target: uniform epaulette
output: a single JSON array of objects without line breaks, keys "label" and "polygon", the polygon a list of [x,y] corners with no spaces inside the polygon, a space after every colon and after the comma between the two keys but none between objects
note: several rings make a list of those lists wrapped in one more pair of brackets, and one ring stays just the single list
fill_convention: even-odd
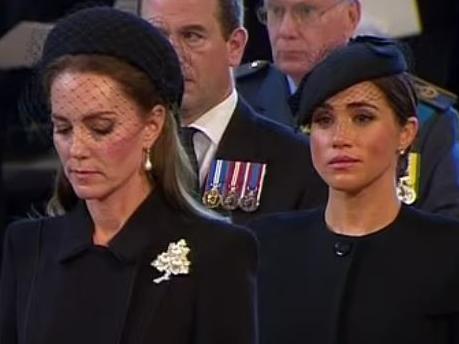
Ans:
[{"label": "uniform epaulette", "polygon": [[429,82],[415,76],[412,76],[414,81],[415,87],[420,101],[428,104],[443,111],[445,111],[456,104],[459,97],[453,93],[439,87]]},{"label": "uniform epaulette", "polygon": [[234,74],[235,78],[242,78],[256,73],[269,67],[270,63],[269,61],[261,60],[257,60],[252,62],[246,63],[242,65],[235,69]]}]

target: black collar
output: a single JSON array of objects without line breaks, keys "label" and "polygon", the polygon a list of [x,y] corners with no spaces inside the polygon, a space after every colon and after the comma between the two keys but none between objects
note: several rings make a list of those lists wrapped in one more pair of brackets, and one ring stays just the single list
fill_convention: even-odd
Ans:
[{"label": "black collar", "polygon": [[[139,206],[131,216],[123,227],[109,243],[107,249],[119,260],[126,263],[134,263],[143,256],[149,252],[153,253],[167,249],[168,242],[180,239],[177,230],[181,226],[173,225],[180,218],[171,206],[167,202],[162,192],[157,190],[149,195]],[[64,220],[65,226],[59,252],[59,261],[64,262],[73,259],[82,254],[87,250],[94,246],[92,238],[94,229],[94,225],[84,202],[82,201],[68,214],[64,216]]]}]

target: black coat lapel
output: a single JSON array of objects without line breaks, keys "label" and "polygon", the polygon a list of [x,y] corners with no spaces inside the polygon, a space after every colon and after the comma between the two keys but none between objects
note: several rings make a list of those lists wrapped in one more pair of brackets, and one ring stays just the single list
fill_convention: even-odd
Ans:
[{"label": "black coat lapel", "polygon": [[153,319],[158,319],[157,314],[159,307],[175,277],[171,275],[171,279],[156,284],[154,280],[164,274],[149,264],[162,253],[167,251],[170,243],[175,243],[184,238],[188,243],[190,239],[187,235],[182,216],[177,214],[167,202],[162,192],[157,189],[139,208],[129,220],[122,232],[113,240],[110,246],[116,256],[133,264],[130,276],[130,284],[128,301],[126,305],[126,317],[124,325],[124,329],[120,343],[143,343],[143,336],[149,332],[148,328],[154,325]]},{"label": "black coat lapel", "polygon": [[215,157],[215,159],[233,160],[236,161],[241,160],[241,156],[248,157],[256,157],[258,152],[256,141],[257,130],[256,123],[257,116],[255,113],[239,94],[239,99],[232,117],[224,133],[217,150]]}]

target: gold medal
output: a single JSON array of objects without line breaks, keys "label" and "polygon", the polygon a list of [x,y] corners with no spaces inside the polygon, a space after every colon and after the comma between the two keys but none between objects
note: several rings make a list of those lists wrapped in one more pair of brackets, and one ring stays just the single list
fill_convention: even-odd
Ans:
[{"label": "gold medal", "polygon": [[202,198],[203,204],[207,207],[213,209],[213,208],[217,208],[221,203],[222,197],[220,193],[219,192],[218,188],[215,187],[210,190],[205,192]]},{"label": "gold medal", "polygon": [[208,180],[206,183],[206,188],[204,193],[202,197],[202,201],[205,206],[212,209],[216,208],[220,205],[222,200],[222,196],[220,190],[222,183],[220,179],[222,175],[223,160],[217,160],[212,163],[209,175],[208,176]]}]

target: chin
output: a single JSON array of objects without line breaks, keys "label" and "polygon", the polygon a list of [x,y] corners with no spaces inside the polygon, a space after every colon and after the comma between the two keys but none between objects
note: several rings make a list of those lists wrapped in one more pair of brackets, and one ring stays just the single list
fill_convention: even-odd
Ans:
[{"label": "chin", "polygon": [[86,201],[88,200],[102,199],[107,193],[97,189],[96,187],[92,186],[86,186],[80,187],[82,186],[76,186],[78,187],[73,187],[73,189],[78,198]]},{"label": "chin", "polygon": [[277,64],[278,69],[284,74],[294,78],[302,79],[303,76],[307,74],[310,70],[311,69],[306,67],[303,65],[305,64],[300,61],[284,61],[280,60]]},{"label": "chin", "polygon": [[332,190],[350,194],[356,194],[360,192],[364,187],[364,183],[354,180],[347,179],[342,179],[326,180],[326,182]]}]

